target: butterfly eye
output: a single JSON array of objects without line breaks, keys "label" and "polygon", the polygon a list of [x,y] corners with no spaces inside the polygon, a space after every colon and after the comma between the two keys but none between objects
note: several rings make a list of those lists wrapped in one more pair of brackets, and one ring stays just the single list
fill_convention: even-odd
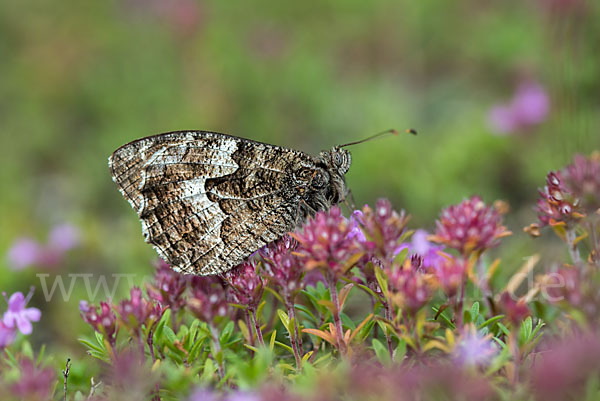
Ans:
[{"label": "butterfly eye", "polygon": [[339,167],[342,163],[342,158],[340,154],[338,153],[334,153],[333,156],[333,160],[335,165]]}]

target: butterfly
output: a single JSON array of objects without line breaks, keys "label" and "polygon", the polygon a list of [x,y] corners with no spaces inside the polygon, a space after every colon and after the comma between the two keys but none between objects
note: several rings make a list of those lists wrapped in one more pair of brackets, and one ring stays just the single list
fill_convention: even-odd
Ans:
[{"label": "butterfly", "polygon": [[113,180],[139,216],[145,241],[153,245],[159,255],[177,271],[188,274],[207,275],[223,273],[238,265],[257,250],[293,230],[308,217],[318,211],[325,210],[345,199],[348,193],[345,176],[351,164],[351,154],[342,146],[336,146],[314,157],[299,151],[210,131],[176,131],[138,139],[119,148],[109,157],[109,166]]}]

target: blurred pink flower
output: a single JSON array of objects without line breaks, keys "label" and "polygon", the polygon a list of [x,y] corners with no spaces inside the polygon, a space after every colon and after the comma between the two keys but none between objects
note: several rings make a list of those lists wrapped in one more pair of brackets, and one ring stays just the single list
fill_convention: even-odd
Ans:
[{"label": "blurred pink flower", "polygon": [[455,361],[462,365],[477,366],[484,366],[488,364],[494,356],[499,353],[499,349],[492,340],[491,336],[483,336],[474,330],[472,331],[468,331],[462,336],[453,352],[453,356]]},{"label": "blurred pink flower", "polygon": [[2,320],[0,320],[0,349],[4,348],[4,347],[8,346],[14,342],[16,336],[16,332],[14,327],[10,327],[6,326]]},{"label": "blurred pink flower", "polygon": [[532,315],[531,314],[530,310],[525,301],[521,300],[515,300],[508,292],[504,292],[501,296],[499,303],[500,308],[506,316],[513,324],[518,325],[528,316]]},{"label": "blurred pink flower", "polygon": [[10,267],[15,270],[21,270],[27,267],[35,265],[41,267],[53,267],[58,265],[63,259],[65,253],[79,245],[80,241],[80,231],[75,226],[65,223],[53,227],[49,234],[47,244],[42,244],[31,238],[24,237],[16,240],[8,251],[7,256]]},{"label": "blurred pink flower", "polygon": [[467,262],[454,258],[444,259],[442,262],[429,270],[437,279],[440,286],[448,297],[453,297],[457,292],[464,280],[467,270]]},{"label": "blurred pink flower", "polygon": [[10,328],[17,328],[22,334],[29,335],[32,331],[32,321],[38,322],[41,317],[41,311],[35,307],[26,308],[26,305],[32,294],[31,292],[26,298],[21,292],[15,292],[8,300],[8,310],[4,313],[2,321],[3,321],[4,325]]},{"label": "blurred pink flower", "polygon": [[39,259],[40,261],[40,256],[43,251],[42,246],[34,240],[30,238],[19,238],[14,242],[7,255],[9,266],[16,270],[20,270],[32,265],[36,264]]},{"label": "blurred pink flower", "polygon": [[43,368],[36,366],[32,360],[23,358],[20,362],[19,372],[20,370],[20,376],[19,380],[11,385],[11,391],[12,395],[16,396],[20,399],[27,400],[50,400],[56,383],[56,376],[52,368]]},{"label": "blurred pink flower", "polygon": [[509,103],[495,106],[490,110],[488,119],[492,129],[499,134],[508,134],[527,129],[532,126],[537,125],[545,121],[549,113],[550,107],[550,103],[548,95],[543,87],[539,83],[528,81],[520,84]]},{"label": "blurred pink flower", "polygon": [[78,228],[72,225],[67,223],[63,223],[53,227],[49,235],[48,242],[48,247],[60,251],[64,252],[72,249],[79,245],[81,236]]}]

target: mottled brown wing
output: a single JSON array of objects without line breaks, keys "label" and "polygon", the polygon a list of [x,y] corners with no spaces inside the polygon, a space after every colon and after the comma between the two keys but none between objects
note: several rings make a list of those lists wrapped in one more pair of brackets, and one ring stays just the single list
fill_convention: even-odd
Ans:
[{"label": "mottled brown wing", "polygon": [[308,167],[313,163],[311,157],[301,152],[212,132],[194,131],[186,132],[180,131],[144,138],[125,145],[114,152],[108,160],[112,176],[120,191],[136,211],[142,223],[142,230],[146,241],[154,246],[158,253],[178,271],[203,275],[225,272],[240,263],[256,250],[294,228],[300,197],[292,181],[293,172],[300,166]]}]

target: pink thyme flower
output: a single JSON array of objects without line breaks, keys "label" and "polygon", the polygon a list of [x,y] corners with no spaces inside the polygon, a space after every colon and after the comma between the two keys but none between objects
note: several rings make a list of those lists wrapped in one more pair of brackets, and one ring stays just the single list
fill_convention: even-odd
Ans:
[{"label": "pink thyme flower", "polygon": [[280,289],[285,299],[290,299],[294,294],[302,289],[302,283],[301,279],[303,272],[303,268],[294,252],[298,245],[296,241],[288,234],[258,251],[263,260],[263,270],[264,274],[276,288]]},{"label": "pink thyme flower", "polygon": [[206,322],[212,323],[218,317],[227,315],[228,307],[225,290],[221,281],[218,277],[212,276],[194,276],[190,282],[191,294],[187,302],[188,309],[198,318]]},{"label": "pink thyme flower", "polygon": [[499,134],[508,134],[525,130],[533,126],[540,124],[545,121],[549,113],[550,107],[550,103],[549,98],[545,90],[540,84],[533,82],[523,82],[518,87],[510,103],[493,107],[489,113],[489,122],[493,130]]},{"label": "pink thyme flower", "polygon": [[444,244],[459,251],[461,255],[466,256],[473,252],[479,251],[482,252],[487,249],[498,245],[500,238],[512,234],[502,224],[502,218],[499,212],[493,208],[485,205],[479,196],[474,196],[457,205],[453,205],[443,210],[441,214],[440,219],[436,221],[437,229],[435,235],[431,237],[433,241]]},{"label": "pink thyme flower", "polygon": [[542,226],[549,225],[564,224],[571,225],[587,214],[593,213],[600,208],[600,153],[594,153],[590,158],[580,155],[576,155],[573,162],[558,172],[551,172],[547,175],[545,188],[539,190],[540,198],[537,204],[538,216]]},{"label": "pink thyme flower", "polygon": [[162,307],[169,308],[175,313],[185,306],[186,301],[183,295],[187,286],[187,280],[185,276],[175,271],[163,260],[159,258],[157,269],[155,273],[153,282],[147,285],[147,291],[148,297],[160,303]]},{"label": "pink thyme flower", "polygon": [[297,250],[300,260],[304,261],[306,269],[311,270],[319,267],[327,274],[332,274],[337,277],[344,275],[347,271],[357,260],[356,256],[362,257],[360,246],[355,238],[348,237],[353,227],[343,215],[338,207],[333,207],[327,212],[318,212],[313,219],[309,220],[304,226],[302,232],[298,232],[291,235],[300,243]]},{"label": "pink thyme flower", "polygon": [[53,369],[49,368],[43,368],[36,366],[32,360],[27,358],[20,361],[20,366],[19,368],[20,376],[19,380],[11,385],[10,389],[12,394],[23,400],[50,400],[55,386],[56,376]]},{"label": "pink thyme flower", "polygon": [[449,297],[453,297],[461,286],[464,280],[467,270],[467,262],[456,258],[445,258],[441,263],[434,267],[429,269],[429,270],[436,278],[441,288],[446,294]]},{"label": "pink thyme flower", "polygon": [[442,253],[444,247],[443,245],[437,246],[428,240],[429,234],[426,230],[418,229],[412,234],[410,243],[405,243],[401,244],[401,250],[408,249],[409,254],[410,256],[417,255],[422,258],[422,265],[425,270],[432,268],[434,269],[444,262],[445,258]]},{"label": "pink thyme flower", "polygon": [[388,278],[388,285],[392,303],[406,311],[409,314],[413,315],[427,303],[430,299],[432,294],[431,287],[426,275],[422,269],[422,259],[418,256],[406,261],[402,267],[396,266],[384,270]]},{"label": "pink thyme flower", "polygon": [[142,294],[142,290],[137,287],[133,287],[130,291],[130,299],[123,300],[118,304],[116,308],[120,318],[124,325],[135,332],[139,331],[142,325],[151,326],[159,320],[164,311],[157,303],[145,299]]},{"label": "pink thyme flower", "polygon": [[98,306],[89,305],[87,301],[82,300],[79,305],[80,313],[83,320],[94,328],[98,332],[104,335],[113,346],[116,340],[117,328],[117,317],[112,308],[107,302],[100,302],[100,312],[98,313]]},{"label": "pink thyme flower", "polygon": [[14,341],[16,337],[16,331],[14,327],[10,327],[6,326],[2,320],[0,320],[0,350],[12,344]]},{"label": "pink thyme flower", "polygon": [[4,313],[3,320],[4,325],[10,328],[17,328],[23,334],[28,335],[32,333],[32,321],[38,322],[41,317],[41,311],[35,307],[25,308],[33,293],[31,291],[26,298],[21,292],[15,292],[8,300],[8,310]]},{"label": "pink thyme flower", "polygon": [[405,232],[405,228],[409,218],[404,211],[398,212],[393,209],[389,200],[385,199],[378,199],[374,210],[367,205],[363,207],[362,214],[355,214],[354,216],[361,226],[368,242],[361,241],[363,247],[367,253],[373,252],[374,256],[382,263],[389,265],[397,254],[401,251],[402,246],[399,242]]},{"label": "pink thyme flower", "polygon": [[237,267],[227,272],[224,276],[224,280],[229,285],[227,293],[228,297],[232,303],[248,306],[251,309],[256,310],[261,300],[265,284],[262,277],[258,274],[256,261],[252,260],[247,260]]}]

